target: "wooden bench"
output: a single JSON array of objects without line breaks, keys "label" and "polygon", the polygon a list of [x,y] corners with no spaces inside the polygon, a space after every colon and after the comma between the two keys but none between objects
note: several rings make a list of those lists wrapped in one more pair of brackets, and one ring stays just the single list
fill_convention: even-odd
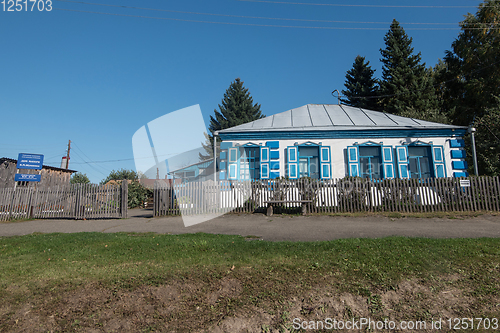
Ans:
[{"label": "wooden bench", "polygon": [[273,206],[277,204],[298,203],[300,203],[302,208],[302,215],[306,215],[307,213],[307,208],[306,204],[311,202],[312,204],[313,200],[267,200],[269,201],[264,201],[264,204],[267,204],[267,210],[266,215],[268,216],[272,216],[273,214]]}]

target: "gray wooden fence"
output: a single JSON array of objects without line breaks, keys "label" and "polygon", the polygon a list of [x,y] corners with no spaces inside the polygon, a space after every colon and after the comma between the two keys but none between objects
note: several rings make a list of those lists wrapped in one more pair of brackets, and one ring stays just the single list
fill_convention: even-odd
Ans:
[{"label": "gray wooden fence", "polygon": [[113,218],[122,218],[127,217],[128,183],[124,181],[121,186],[113,186],[89,184],[76,184],[46,188],[42,187],[32,188],[14,188],[0,189],[0,221],[30,218],[55,218],[78,219]]},{"label": "gray wooden fence", "polygon": [[316,213],[379,212],[402,212],[471,211],[500,211],[500,177],[471,177],[466,178],[398,179],[374,181],[358,178],[349,178],[326,180],[312,180],[308,179],[292,180],[281,179],[277,180],[248,182],[210,181],[171,185],[159,182],[154,185],[154,216],[189,214],[204,214],[234,212],[265,212],[267,200],[281,200],[286,201],[278,210],[287,213],[299,212],[300,203],[286,203],[287,201],[312,200],[307,205],[307,211]]}]

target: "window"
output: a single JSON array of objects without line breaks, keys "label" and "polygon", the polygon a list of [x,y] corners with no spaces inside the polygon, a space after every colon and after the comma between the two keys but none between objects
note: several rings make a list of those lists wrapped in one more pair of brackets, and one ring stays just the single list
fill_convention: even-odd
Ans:
[{"label": "window", "polygon": [[[348,146],[346,152],[347,169],[346,172],[349,176],[356,177],[360,177],[372,180],[387,179],[391,179],[395,177],[394,162],[393,150],[392,146],[384,145],[381,143],[368,142],[360,145]],[[403,147],[405,154],[406,152],[406,147]]]},{"label": "window", "polygon": [[379,146],[359,146],[360,171],[360,175],[362,178],[377,179],[383,179],[383,174],[382,167],[383,165],[381,159],[381,150]]},{"label": "window", "polygon": [[315,179],[319,179],[320,174],[319,173],[320,169],[319,160],[319,148],[316,146],[310,147],[312,146],[299,146],[299,177],[310,177]]},{"label": "window", "polygon": [[244,148],[240,148],[240,175],[239,179],[244,180],[249,180],[260,179],[260,147],[246,147]]},{"label": "window", "polygon": [[429,178],[434,177],[432,165],[432,157],[431,153],[430,146],[409,146],[408,151],[409,165],[410,177],[419,179],[422,178]]}]

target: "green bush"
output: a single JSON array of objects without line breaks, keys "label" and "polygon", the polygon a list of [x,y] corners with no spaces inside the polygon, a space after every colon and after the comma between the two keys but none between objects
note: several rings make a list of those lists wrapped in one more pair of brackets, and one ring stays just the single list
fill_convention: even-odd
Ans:
[{"label": "green bush", "polygon": [[137,181],[132,181],[128,186],[128,208],[135,208],[141,206],[144,202],[153,197],[153,191],[147,188],[142,185]]}]

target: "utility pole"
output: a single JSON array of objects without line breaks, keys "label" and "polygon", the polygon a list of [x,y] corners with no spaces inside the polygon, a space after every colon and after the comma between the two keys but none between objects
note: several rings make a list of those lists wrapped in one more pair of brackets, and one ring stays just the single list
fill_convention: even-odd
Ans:
[{"label": "utility pole", "polygon": [[214,140],[214,148],[213,152],[214,158],[214,183],[218,182],[217,181],[217,167],[216,163],[217,163],[216,159],[217,153],[217,139],[218,131],[215,131],[213,136]]},{"label": "utility pole", "polygon": [[471,135],[472,147],[473,158],[474,170],[475,175],[478,176],[478,171],[477,158],[476,151],[475,138],[474,134],[476,131],[476,129],[474,127],[470,126],[468,130]]},{"label": "utility pole", "polygon": [[67,153],[66,160],[66,169],[70,168],[69,167],[70,152],[71,146],[71,140],[69,140]]}]

